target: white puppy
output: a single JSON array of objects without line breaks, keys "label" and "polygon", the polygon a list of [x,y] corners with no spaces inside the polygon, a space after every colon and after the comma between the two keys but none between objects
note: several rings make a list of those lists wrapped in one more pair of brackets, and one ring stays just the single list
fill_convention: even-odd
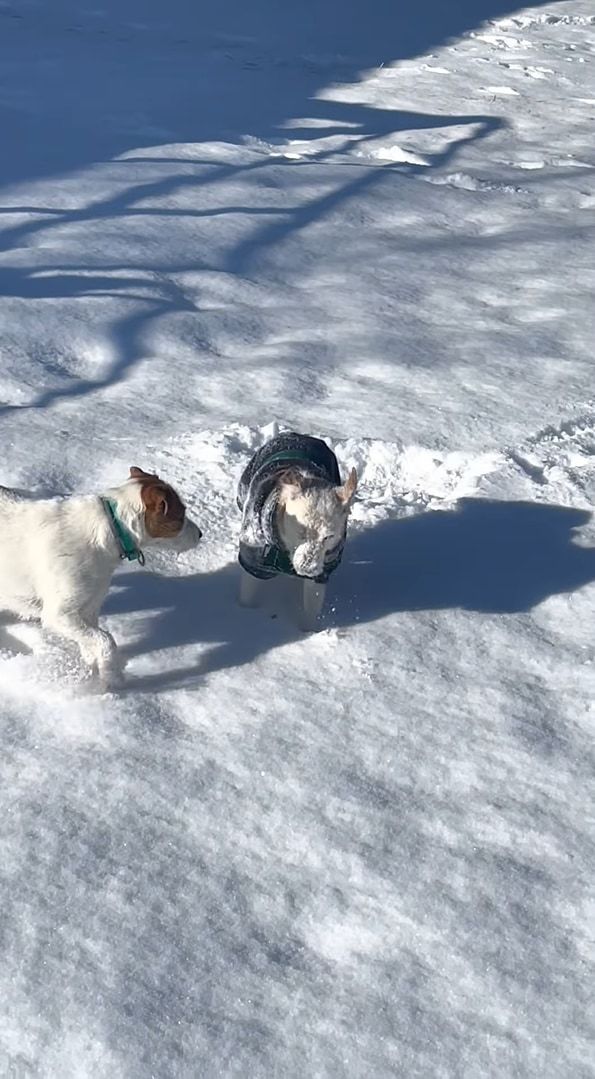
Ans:
[{"label": "white puppy", "polygon": [[98,615],[119,560],[123,558],[144,563],[142,547],[162,542],[178,551],[188,550],[197,544],[201,536],[199,528],[186,517],[184,506],[173,488],[156,476],[131,467],[129,480],[121,486],[109,490],[102,496],[41,500],[0,486],[0,609],[24,619],[39,618],[44,628],[77,643],[84,661],[97,671],[104,686],[116,683],[121,672],[115,642],[109,633],[98,627]]},{"label": "white puppy", "polygon": [[252,607],[259,602],[261,582],[281,574],[303,578],[300,624],[304,630],[313,630],[320,615],[325,597],[326,581],[341,560],[346,533],[348,516],[357,485],[357,475],[353,469],[346,482],[342,485],[335,455],[322,440],[293,432],[287,432],[270,440],[252,458],[241,477],[238,493],[238,504],[242,512],[239,557],[241,568],[240,603]]}]

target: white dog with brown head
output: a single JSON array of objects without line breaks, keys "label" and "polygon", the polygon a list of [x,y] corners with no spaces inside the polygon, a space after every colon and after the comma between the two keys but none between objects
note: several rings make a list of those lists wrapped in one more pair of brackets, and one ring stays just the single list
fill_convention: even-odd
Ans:
[{"label": "white dog with brown head", "polygon": [[240,603],[250,606],[258,605],[261,583],[281,574],[303,578],[300,624],[305,629],[314,629],[322,609],[328,578],[341,560],[350,508],[357,488],[357,476],[353,469],[345,483],[341,481],[336,457],[324,441],[310,436],[289,432],[272,439],[257,451],[243,472],[238,491],[238,504],[242,512],[239,558],[241,569]]},{"label": "white dog with brown head", "polygon": [[19,618],[39,618],[43,627],[77,643],[84,662],[97,672],[104,687],[115,684],[121,673],[115,642],[109,633],[98,626],[98,616],[112,577],[120,559],[136,560],[144,564],[143,548],[155,544],[164,544],[178,552],[195,547],[201,537],[200,529],[186,516],[185,507],[172,487],[157,476],[132,467],[128,481],[98,497],[73,497],[44,500],[0,487],[0,609]]}]

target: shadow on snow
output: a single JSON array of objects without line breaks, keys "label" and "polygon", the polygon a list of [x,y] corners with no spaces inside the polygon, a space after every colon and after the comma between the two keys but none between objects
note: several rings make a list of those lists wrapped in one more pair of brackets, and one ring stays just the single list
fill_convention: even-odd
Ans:
[{"label": "shadow on snow", "polygon": [[[589,521],[589,512],[546,504],[464,499],[452,511],[431,511],[407,518],[385,521],[348,539],[343,563],[328,587],[332,612],[327,615],[325,625],[341,628],[367,623],[390,615],[420,610],[462,609],[492,614],[527,612],[551,595],[575,590],[595,580],[595,549],[582,547],[573,542],[573,530]],[[237,566],[230,563],[216,572],[173,578],[131,572],[119,576],[105,608],[107,615],[149,611],[141,639],[128,650],[128,654],[214,642],[193,667],[156,674],[129,682],[134,689],[164,688],[196,679],[214,671],[248,663],[272,649],[302,637],[287,618],[273,619],[264,611],[245,611],[236,606]]]}]

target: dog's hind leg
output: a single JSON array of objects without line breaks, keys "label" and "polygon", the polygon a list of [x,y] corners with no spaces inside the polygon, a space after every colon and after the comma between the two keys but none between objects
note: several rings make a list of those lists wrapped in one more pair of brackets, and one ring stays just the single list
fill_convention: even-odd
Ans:
[{"label": "dog's hind leg", "polygon": [[255,608],[260,605],[263,581],[249,573],[242,567],[240,568],[239,602],[242,607]]},{"label": "dog's hind leg", "polygon": [[305,632],[313,632],[317,627],[325,600],[326,584],[316,582],[315,580],[304,579],[302,589],[302,606],[300,614],[300,628]]}]

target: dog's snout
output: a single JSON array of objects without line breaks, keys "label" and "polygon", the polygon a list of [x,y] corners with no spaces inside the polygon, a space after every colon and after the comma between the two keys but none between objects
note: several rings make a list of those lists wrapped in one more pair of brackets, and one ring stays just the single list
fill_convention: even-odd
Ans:
[{"label": "dog's snout", "polygon": [[194,522],[187,517],[181,530],[175,542],[176,549],[180,552],[184,552],[196,547],[202,537],[202,531]]},{"label": "dog's snout", "polygon": [[187,519],[186,526],[193,541],[197,544],[201,539],[203,534],[202,531],[196,523]]},{"label": "dog's snout", "polygon": [[296,572],[301,576],[312,578],[319,576],[323,569],[324,559],[320,556],[320,552],[309,543],[306,543],[299,546],[294,553],[293,558],[293,565]]}]

